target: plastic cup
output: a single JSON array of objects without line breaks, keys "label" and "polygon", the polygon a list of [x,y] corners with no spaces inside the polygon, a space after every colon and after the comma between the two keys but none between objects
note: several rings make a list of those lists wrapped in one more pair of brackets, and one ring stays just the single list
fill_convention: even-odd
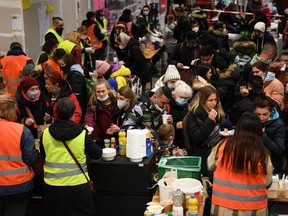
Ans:
[{"label": "plastic cup", "polygon": [[110,139],[104,139],[104,144],[105,148],[109,148],[110,146]]},{"label": "plastic cup", "polygon": [[172,115],[168,114],[163,114],[162,116],[162,120],[163,124],[168,124],[167,119],[168,121],[168,118]]}]

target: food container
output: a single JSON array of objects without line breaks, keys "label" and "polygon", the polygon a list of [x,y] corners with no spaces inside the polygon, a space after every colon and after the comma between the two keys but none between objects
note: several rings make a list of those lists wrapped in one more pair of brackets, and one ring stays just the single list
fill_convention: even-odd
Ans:
[{"label": "food container", "polygon": [[159,205],[151,205],[147,207],[147,209],[149,212],[153,212],[153,214],[159,214],[163,212],[161,211],[165,208],[163,206]]},{"label": "food container", "polygon": [[102,159],[106,161],[110,161],[114,160],[114,159],[116,155],[116,149],[114,148],[106,148],[102,149]]},{"label": "food container", "polygon": [[173,169],[177,170],[177,178],[192,178],[200,180],[201,174],[201,157],[191,156],[171,156],[169,157],[162,157],[159,162],[158,165],[158,170],[159,180],[163,177],[167,170],[169,170]]}]

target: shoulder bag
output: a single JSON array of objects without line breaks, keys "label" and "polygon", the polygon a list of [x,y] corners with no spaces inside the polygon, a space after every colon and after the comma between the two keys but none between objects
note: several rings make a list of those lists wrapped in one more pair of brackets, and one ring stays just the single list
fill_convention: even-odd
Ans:
[{"label": "shoulder bag", "polygon": [[87,181],[89,186],[92,193],[92,196],[95,197],[96,195],[95,185],[93,181],[88,179],[88,178],[85,173],[82,167],[75,156],[71,150],[68,146],[66,142],[67,141],[62,141],[65,147],[73,159],[76,163],[77,165],[84,175]]}]

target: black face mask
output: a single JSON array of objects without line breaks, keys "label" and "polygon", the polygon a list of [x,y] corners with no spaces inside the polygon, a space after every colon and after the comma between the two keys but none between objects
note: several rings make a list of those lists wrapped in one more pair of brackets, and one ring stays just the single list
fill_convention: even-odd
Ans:
[{"label": "black face mask", "polygon": [[63,72],[68,72],[69,70],[68,66],[62,66],[60,67]]},{"label": "black face mask", "polygon": [[60,36],[62,35],[64,28],[57,28],[56,31]]}]

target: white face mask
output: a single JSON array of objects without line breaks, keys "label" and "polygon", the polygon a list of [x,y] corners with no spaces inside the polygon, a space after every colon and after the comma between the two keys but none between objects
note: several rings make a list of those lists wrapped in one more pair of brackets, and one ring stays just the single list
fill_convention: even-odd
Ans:
[{"label": "white face mask", "polygon": [[157,97],[155,102],[156,102],[154,105],[157,110],[161,112],[165,109],[160,108],[158,104],[157,103]]},{"label": "white face mask", "polygon": [[148,11],[143,11],[143,13],[146,17],[149,13]]},{"label": "white face mask", "polygon": [[119,100],[117,100],[117,105],[119,109],[121,109],[125,107],[128,103],[127,101]]},{"label": "white face mask", "polygon": [[191,29],[195,32],[198,32],[199,31],[199,27],[194,27]]}]

